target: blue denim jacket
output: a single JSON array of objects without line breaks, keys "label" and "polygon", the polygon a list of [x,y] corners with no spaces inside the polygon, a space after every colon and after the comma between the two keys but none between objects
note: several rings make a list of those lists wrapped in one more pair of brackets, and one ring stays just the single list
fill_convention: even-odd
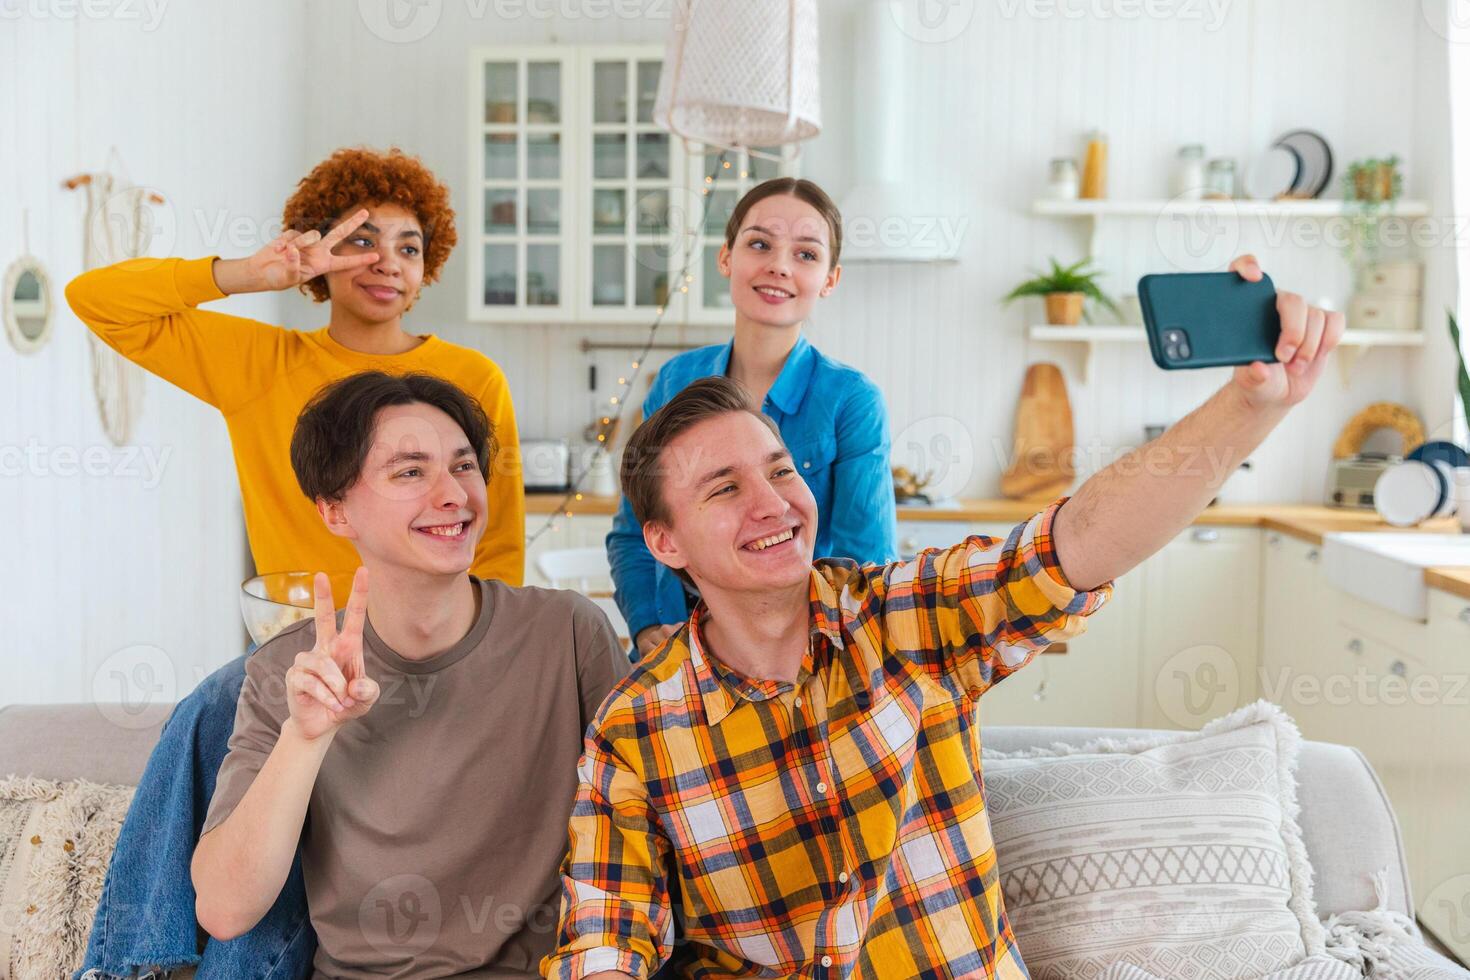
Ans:
[{"label": "blue denim jacket", "polygon": [[[774,421],[817,503],[819,518],[815,542],[815,557],[848,557],[863,563],[896,560],[896,513],[890,466],[890,435],[887,411],[880,389],[860,371],[824,356],[803,335],[797,341],[761,408]],[[688,617],[684,588],[673,572],[652,558],[627,499],[623,499],[606,542],[618,606],[635,638],[642,629],[658,624],[684,622]],[[645,419],[695,379],[727,374],[733,342],[683,352],[662,366],[642,406]]]}]

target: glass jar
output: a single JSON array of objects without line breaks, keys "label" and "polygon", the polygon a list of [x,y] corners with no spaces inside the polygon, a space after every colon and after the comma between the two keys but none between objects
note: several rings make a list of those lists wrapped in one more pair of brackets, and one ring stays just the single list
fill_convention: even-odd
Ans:
[{"label": "glass jar", "polygon": [[1076,200],[1079,192],[1079,176],[1075,161],[1070,158],[1057,158],[1050,161],[1049,170],[1048,193],[1049,198],[1055,200]]},{"label": "glass jar", "polygon": [[1199,144],[1187,144],[1179,149],[1171,184],[1171,194],[1175,199],[1198,200],[1204,195],[1206,184],[1206,175],[1203,146]]},{"label": "glass jar", "polygon": [[1231,199],[1236,196],[1237,182],[1236,162],[1229,158],[1217,158],[1209,161],[1205,183],[1205,197],[1212,199]]}]

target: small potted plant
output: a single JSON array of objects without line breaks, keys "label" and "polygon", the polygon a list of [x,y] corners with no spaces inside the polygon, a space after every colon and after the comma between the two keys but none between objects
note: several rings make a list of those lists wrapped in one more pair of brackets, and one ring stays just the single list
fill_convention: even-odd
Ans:
[{"label": "small potted plant", "polygon": [[1363,268],[1376,261],[1380,244],[1379,230],[1384,210],[1400,197],[1402,190],[1402,176],[1397,155],[1383,159],[1373,158],[1355,161],[1348,166],[1342,178],[1345,210],[1349,225],[1343,248],[1344,256],[1356,277],[1361,275]]},{"label": "small potted plant", "polygon": [[1102,291],[1097,282],[1100,271],[1085,269],[1091,260],[1085,259],[1075,264],[1064,267],[1051,257],[1049,271],[1020,284],[1004,298],[1003,304],[1007,305],[1020,297],[1039,296],[1045,299],[1048,324],[1075,326],[1085,315],[1084,303],[1089,299],[1121,318],[1121,313],[1115,303]]},{"label": "small potted plant", "polygon": [[[1452,309],[1448,316],[1448,326],[1457,364],[1457,385],[1468,431],[1470,429],[1470,370],[1467,366],[1463,350],[1460,331],[1456,316]],[[1470,533],[1470,486],[1465,483],[1467,475],[1463,469],[1456,472],[1456,487],[1455,491],[1458,495],[1458,511],[1459,521],[1464,532]]]},{"label": "small potted plant", "polygon": [[1383,159],[1372,158],[1356,161],[1349,165],[1344,175],[1345,197],[1355,201],[1373,203],[1388,203],[1398,198],[1402,190],[1402,176],[1398,169],[1400,161],[1396,155]]}]

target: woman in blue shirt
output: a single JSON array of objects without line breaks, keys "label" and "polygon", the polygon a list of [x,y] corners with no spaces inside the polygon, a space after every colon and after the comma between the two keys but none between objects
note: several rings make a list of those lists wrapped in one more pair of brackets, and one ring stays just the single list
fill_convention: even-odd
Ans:
[{"label": "woman in blue shirt", "polygon": [[[830,294],[840,279],[841,220],[834,203],[814,182],[781,177],[757,185],[741,198],[731,215],[718,261],[721,274],[728,278],[737,321],[732,342],[687,351],[671,359],[660,370],[642,406],[645,419],[693,380],[717,374],[742,382],[762,411],[773,419],[817,503],[820,519],[815,541],[815,554],[881,563],[896,559],[896,514],[889,459],[890,437],[886,406],[878,387],[859,371],[827,357],[811,345],[801,330],[816,299]],[[623,501],[606,542],[618,604],[641,655],[655,648],[687,621],[690,599],[678,577],[651,556],[627,500]]]}]

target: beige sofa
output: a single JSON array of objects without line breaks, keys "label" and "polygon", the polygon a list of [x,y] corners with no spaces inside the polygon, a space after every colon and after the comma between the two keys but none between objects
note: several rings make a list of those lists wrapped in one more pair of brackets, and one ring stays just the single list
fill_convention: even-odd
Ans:
[{"label": "beige sofa", "polygon": [[[1319,916],[1373,907],[1375,900],[1370,875],[1383,868],[1389,868],[1389,907],[1409,915],[1411,892],[1398,824],[1379,780],[1360,752],[1340,745],[1305,742],[1298,772],[1300,821],[1315,876],[1315,895]],[[164,711],[119,728],[95,705],[16,706],[0,708],[0,776],[13,774],[55,779],[85,778],[93,781],[129,785],[136,784],[162,724]],[[1130,735],[1143,733],[1076,728],[1002,726],[985,729],[985,746],[1006,752],[1055,742],[1082,743],[1103,735]]]}]

